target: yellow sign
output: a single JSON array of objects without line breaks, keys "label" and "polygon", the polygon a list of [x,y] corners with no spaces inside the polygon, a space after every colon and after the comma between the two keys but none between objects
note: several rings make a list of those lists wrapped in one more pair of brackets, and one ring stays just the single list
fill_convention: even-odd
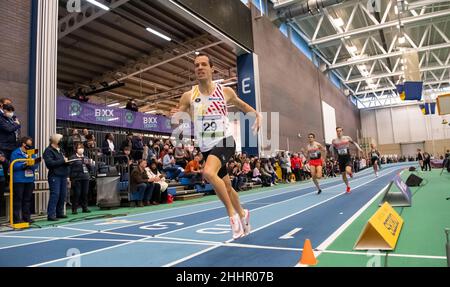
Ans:
[{"label": "yellow sign", "polygon": [[356,250],[394,250],[403,225],[403,220],[399,214],[393,209],[389,203],[385,202],[370,219],[360,235],[353,249]]}]

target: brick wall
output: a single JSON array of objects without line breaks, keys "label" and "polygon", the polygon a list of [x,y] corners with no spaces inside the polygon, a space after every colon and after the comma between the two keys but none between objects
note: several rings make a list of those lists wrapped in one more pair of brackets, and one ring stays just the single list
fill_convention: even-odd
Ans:
[{"label": "brick wall", "polygon": [[25,136],[28,132],[28,85],[30,38],[31,12],[31,1],[0,0],[0,33],[1,37],[0,46],[0,98],[5,97],[11,98],[15,107],[17,115],[22,124],[22,129],[21,134]]}]

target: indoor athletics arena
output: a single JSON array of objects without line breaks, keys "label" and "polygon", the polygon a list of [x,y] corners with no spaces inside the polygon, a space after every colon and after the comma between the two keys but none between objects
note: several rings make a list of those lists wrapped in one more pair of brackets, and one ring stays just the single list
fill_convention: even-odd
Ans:
[{"label": "indoor athletics arena", "polygon": [[[450,267],[450,0],[78,0],[0,0],[0,198],[0,267],[221,267],[288,267],[292,270],[316,270],[321,267]],[[170,274],[173,283],[217,284],[222,279],[220,274],[194,274],[188,271]],[[225,275],[224,280],[268,284],[277,280],[277,272]]]}]

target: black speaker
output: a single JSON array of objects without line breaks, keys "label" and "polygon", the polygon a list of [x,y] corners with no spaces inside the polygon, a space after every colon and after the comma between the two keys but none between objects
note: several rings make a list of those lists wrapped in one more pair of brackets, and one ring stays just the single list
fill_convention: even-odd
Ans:
[{"label": "black speaker", "polygon": [[420,186],[420,185],[423,180],[421,177],[414,175],[416,174],[411,174],[407,179],[406,181],[406,185],[409,186]]},{"label": "black speaker", "polygon": [[416,171],[416,168],[412,166],[409,168],[409,171]]}]

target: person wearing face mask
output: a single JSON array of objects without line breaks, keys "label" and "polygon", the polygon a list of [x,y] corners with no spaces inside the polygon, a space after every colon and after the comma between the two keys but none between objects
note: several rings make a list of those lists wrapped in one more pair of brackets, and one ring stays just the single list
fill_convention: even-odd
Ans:
[{"label": "person wearing face mask", "polygon": [[[27,162],[16,162],[13,167],[14,172],[13,173],[13,218],[15,223],[26,222],[32,223],[31,216],[31,212],[32,196],[34,188],[35,172],[39,165],[41,159],[34,155],[31,157],[35,159],[35,164],[30,166]],[[33,149],[32,137],[23,137],[21,140],[21,146],[11,153],[11,162],[17,159],[28,159],[27,151]]]},{"label": "person wearing face mask", "polygon": [[171,177],[167,177],[170,179],[176,179],[180,176],[183,171],[185,170],[177,165],[175,159],[173,155],[173,150],[171,149],[169,149],[167,154],[163,157],[163,171],[167,173],[167,172],[171,172],[173,173]]},{"label": "person wearing face mask", "polygon": [[50,194],[48,205],[47,215],[49,221],[56,221],[61,218],[68,218],[64,213],[64,206],[67,190],[67,178],[69,174],[68,163],[68,159],[65,157],[64,152],[60,147],[60,143],[63,136],[60,134],[53,134],[50,139],[50,145],[45,150],[43,156],[46,166],[48,169],[48,179]]},{"label": "person wearing face mask", "polygon": [[2,107],[3,111],[0,115],[0,151],[2,151],[7,159],[9,160],[11,156],[12,151],[17,148],[18,143],[17,140],[17,136],[20,130],[21,126],[20,122],[18,120],[14,115],[15,110],[13,106],[5,103]]},{"label": "person wearing face mask", "polygon": [[82,143],[78,143],[75,147],[76,152],[77,153],[70,158],[70,177],[72,189],[72,214],[78,214],[78,206],[81,205],[83,213],[91,213],[87,206],[88,202],[89,181],[90,177],[91,166],[92,160],[84,156],[84,147]]}]

